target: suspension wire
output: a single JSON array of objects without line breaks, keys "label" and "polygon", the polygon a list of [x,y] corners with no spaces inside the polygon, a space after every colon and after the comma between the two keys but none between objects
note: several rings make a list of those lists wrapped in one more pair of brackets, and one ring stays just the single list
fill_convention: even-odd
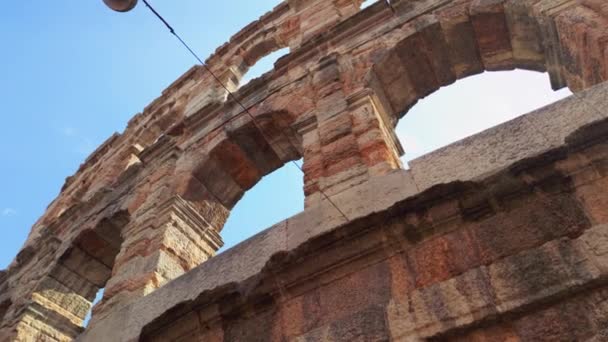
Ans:
[{"label": "suspension wire", "polygon": [[[267,137],[262,128],[249,110],[235,95],[210,68],[175,30],[163,16],[151,6],[147,0],[142,0],[146,6],[166,27],[169,31],[181,44],[204,68],[212,77],[242,109],[251,119],[253,124],[260,132],[266,141],[270,143],[271,140]],[[319,187],[319,191],[325,198],[339,213],[348,223],[349,218],[323,190]],[[294,161],[291,161],[300,172],[304,173],[303,168]],[[287,140],[290,140],[283,130],[279,130]],[[285,152],[281,147],[281,152]]]}]

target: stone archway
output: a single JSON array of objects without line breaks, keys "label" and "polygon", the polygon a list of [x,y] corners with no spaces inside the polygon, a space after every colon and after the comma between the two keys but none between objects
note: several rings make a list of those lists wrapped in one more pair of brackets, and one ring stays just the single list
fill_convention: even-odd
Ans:
[{"label": "stone archway", "polygon": [[[395,35],[390,37],[391,47],[385,51],[384,57],[375,63],[369,77],[373,89],[379,93],[396,120],[403,115],[420,99],[439,89],[465,77],[487,71],[520,69],[549,72],[554,90],[567,86],[574,92],[608,80],[608,50],[605,41],[608,37],[606,12],[588,1],[569,1],[561,6],[537,1],[474,1],[448,2],[429,14],[418,17],[402,27],[401,36]],[[404,2],[397,2],[397,8],[404,8],[398,6]]]},{"label": "stone archway", "polygon": [[[203,144],[196,144],[188,148],[177,163],[176,187],[180,196],[191,202],[212,201],[221,207],[220,211],[229,212],[240,198],[262,178],[287,163],[301,158],[301,139],[296,132],[290,129],[290,115],[284,110],[256,115],[255,123],[246,113],[241,113],[239,117],[232,120],[214,133],[210,134]],[[224,221],[217,228],[220,232]]]},{"label": "stone archway", "polygon": [[[13,289],[12,298],[0,305],[2,316],[6,314],[2,329],[3,337],[10,336],[9,330],[20,339],[29,339],[46,340],[52,338],[59,341],[72,340],[84,330],[84,320],[92,308],[95,297],[98,291],[106,286],[110,278],[123,241],[122,230],[129,221],[129,215],[124,212],[117,212],[112,216],[102,219],[92,228],[82,230],[69,244],[55,246],[57,253],[48,251],[42,255],[54,259],[49,263],[47,272],[43,274],[33,290],[27,297],[21,297],[27,289],[27,287]],[[19,306],[10,307],[13,301],[21,305],[27,304],[23,309]],[[31,265],[23,265],[26,269],[33,266],[33,259]],[[37,257],[35,261],[40,262],[45,261]],[[10,329],[10,322],[15,325]]]}]

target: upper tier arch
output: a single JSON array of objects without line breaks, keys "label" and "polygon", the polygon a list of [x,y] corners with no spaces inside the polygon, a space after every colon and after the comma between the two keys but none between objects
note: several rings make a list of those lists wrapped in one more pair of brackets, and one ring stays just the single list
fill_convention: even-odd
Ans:
[{"label": "upper tier arch", "polygon": [[395,122],[401,117],[420,99],[439,89],[465,77],[487,71],[522,69],[549,72],[552,86],[556,90],[566,86],[575,92],[605,81],[608,77],[608,52],[601,38],[606,36],[607,10],[600,10],[597,3],[592,1],[549,3],[541,1],[461,1],[450,2],[432,13],[419,16],[400,28],[399,35],[389,34],[386,40],[390,42],[368,76],[372,88],[379,93]]}]

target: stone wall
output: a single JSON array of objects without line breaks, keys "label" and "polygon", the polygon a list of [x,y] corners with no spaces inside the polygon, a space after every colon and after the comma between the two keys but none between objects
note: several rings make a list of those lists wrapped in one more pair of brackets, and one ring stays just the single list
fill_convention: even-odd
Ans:
[{"label": "stone wall", "polygon": [[[496,332],[514,333],[520,313],[547,304],[579,289],[595,289],[603,277],[601,262],[589,275],[566,270],[565,288],[537,299],[532,291],[490,303],[473,285],[486,284],[487,291],[495,291],[491,267],[521,254],[538,253],[558,267],[562,238],[577,253],[589,253],[582,245],[588,233],[601,235],[605,217],[604,145],[593,140],[604,126],[591,124],[606,114],[605,86],[586,90],[608,79],[608,7],[600,0],[404,0],[380,1],[360,11],[361,0],[287,0],[238,33],[206,62],[247,109],[247,113],[202,67],[193,67],[131,121],[123,133],[114,135],[89,157],[36,224],[21,251],[7,270],[0,273],[0,341],[69,341],[83,333],[83,320],[98,289],[105,288],[103,301],[94,308],[92,323],[81,340],[128,340],[161,338],[159,326],[176,326],[166,331],[179,338],[177,318],[197,311],[200,323],[231,341],[246,336],[293,338],[310,333],[312,339],[323,339],[343,319],[343,335],[356,339],[361,328],[398,339],[482,336],[494,320]],[[568,86],[577,96],[414,161],[410,172],[402,171],[399,157],[404,151],[393,130],[399,120],[419,99],[464,77],[481,72],[518,68],[549,72],[554,89]],[[220,233],[233,205],[262,178],[291,160],[304,159],[305,212],[219,256],[213,257],[222,244]],[[275,63],[274,70],[236,90],[245,72],[260,58],[284,46],[292,52]],[[405,302],[412,313],[424,302],[433,309],[420,311],[421,319],[403,316]],[[469,236],[485,225],[494,229],[487,241]],[[582,292],[571,303],[584,306],[596,295]],[[519,262],[525,274],[540,275],[534,263]],[[355,254],[335,264],[321,262],[346,252]],[[348,221],[324,198],[330,196],[346,214]],[[464,295],[453,292],[454,283],[473,291]],[[554,241],[559,253],[543,250]],[[368,250],[378,233],[383,242]],[[407,260],[407,272],[393,269]],[[482,277],[469,285],[466,276]],[[165,305],[155,305],[158,298],[168,299]],[[329,290],[311,290],[321,283]],[[386,281],[402,277],[389,287]],[[316,322],[298,321],[296,315]]]},{"label": "stone wall", "polygon": [[[523,123],[559,114],[566,107],[571,115],[554,126],[542,126],[526,135],[515,136],[522,148],[517,161],[500,165],[485,163],[473,167],[466,180],[441,179],[430,185],[416,167],[432,161],[438,166],[446,159],[442,150],[417,159],[410,171],[397,170],[345,191],[332,199],[349,218],[348,222],[326,201],[257,235],[205,263],[152,294],[129,305],[88,330],[79,341],[117,340],[122,341],[381,341],[385,340],[544,341],[602,340],[608,313],[603,301],[608,284],[608,262],[605,258],[608,238],[607,214],[608,164],[608,84],[581,94],[581,99],[572,97],[492,129],[492,137],[504,136]],[[477,154],[478,145],[489,141],[486,131],[445,148],[464,156]],[[558,128],[563,133],[552,140],[538,141],[537,135],[549,135]]]}]

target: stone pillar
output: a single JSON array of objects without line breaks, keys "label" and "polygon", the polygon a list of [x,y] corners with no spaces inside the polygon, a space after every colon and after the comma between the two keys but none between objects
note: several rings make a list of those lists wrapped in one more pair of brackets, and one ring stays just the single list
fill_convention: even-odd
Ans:
[{"label": "stone pillar", "polygon": [[124,229],[125,241],[116,260],[112,276],[106,286],[103,299],[93,312],[93,322],[102,318],[115,308],[121,307],[133,300],[145,296],[175,278],[181,275],[212,257],[223,244],[218,232],[218,227],[214,227],[206,217],[198,210],[180,196],[173,196],[157,207],[151,207],[148,212],[139,215]]},{"label": "stone pillar", "polygon": [[[223,103],[228,97],[228,92],[219,84],[215,78],[208,73],[204,67],[200,66],[196,66],[179,80],[185,79],[186,75],[196,80],[200,79],[201,81],[194,85],[194,89],[190,92],[190,96],[184,109],[184,115],[187,117],[191,116],[212,103]],[[218,62],[221,68],[215,68],[214,72],[219,78],[222,84],[233,92],[237,90],[240,81],[243,76],[243,72],[237,67],[233,66],[227,67],[222,63]]]},{"label": "stone pillar", "polygon": [[304,127],[300,129],[303,139],[306,206],[313,206],[324,197],[321,191],[329,197],[368,180],[371,177],[387,173],[402,166],[399,157],[403,154],[401,145],[395,135],[391,121],[383,110],[373,92],[367,89],[360,89],[347,94],[341,85],[339,63],[333,58],[323,63],[312,79],[317,93],[317,106],[313,116]]}]

